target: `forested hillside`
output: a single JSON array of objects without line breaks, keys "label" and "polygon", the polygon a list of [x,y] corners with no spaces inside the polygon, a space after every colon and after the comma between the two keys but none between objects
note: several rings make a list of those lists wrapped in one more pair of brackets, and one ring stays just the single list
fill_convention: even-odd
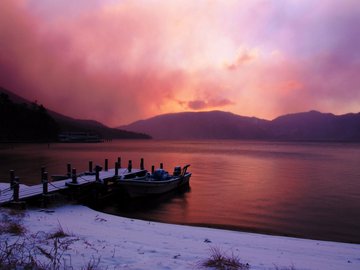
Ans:
[{"label": "forested hillside", "polygon": [[56,122],[48,113],[45,107],[34,102],[30,104],[25,103],[19,104],[12,101],[6,93],[0,93],[0,141],[53,141],[57,139],[59,128]]}]

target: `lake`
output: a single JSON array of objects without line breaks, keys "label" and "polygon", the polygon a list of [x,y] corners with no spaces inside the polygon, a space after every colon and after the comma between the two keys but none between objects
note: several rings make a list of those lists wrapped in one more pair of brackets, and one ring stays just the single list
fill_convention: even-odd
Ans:
[{"label": "lake", "polygon": [[145,159],[145,167],[150,169],[152,164],[159,168],[160,162],[164,163],[164,168],[171,172],[176,165],[192,164],[189,170],[193,173],[190,183],[191,187],[190,191],[180,194],[176,194],[142,205],[121,203],[110,205],[101,209],[106,212],[131,217],[173,223],[211,226],[239,230],[336,241],[360,243],[360,144],[322,143],[300,143],[223,140],[219,141],[162,141],[153,140],[141,141],[126,140],[92,144],[0,144],[0,182],[8,182],[10,168],[14,170],[24,184],[36,184],[40,182],[40,167],[45,165],[50,175],[65,173],[68,162],[79,171],[87,171],[89,159],[103,166],[105,157],[109,159],[110,168],[118,157],[122,158],[122,167],[127,166],[128,160],[133,160],[133,167],[139,167],[141,157]]}]

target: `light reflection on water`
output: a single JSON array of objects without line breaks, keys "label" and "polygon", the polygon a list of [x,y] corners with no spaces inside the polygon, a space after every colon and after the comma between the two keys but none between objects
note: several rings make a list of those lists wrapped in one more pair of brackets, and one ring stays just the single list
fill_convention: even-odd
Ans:
[{"label": "light reflection on water", "polygon": [[65,173],[68,161],[80,171],[86,171],[88,160],[93,160],[94,164],[103,164],[105,157],[109,159],[110,167],[120,155],[122,159],[122,166],[126,166],[128,159],[133,160],[134,166],[139,166],[140,158],[144,158],[147,169],[162,162],[170,172],[176,165],[191,164],[190,170],[193,174],[191,181],[191,192],[173,196],[145,208],[124,208],[115,204],[102,210],[112,213],[167,222],[191,224],[204,224],[239,229],[350,242],[360,242],[360,144],[281,143],[244,141],[155,141],[116,141],[98,144],[61,144],[15,145],[0,145],[0,181],[7,181],[9,169],[14,169],[23,182],[29,184],[39,183],[40,167],[45,165],[50,174]]}]

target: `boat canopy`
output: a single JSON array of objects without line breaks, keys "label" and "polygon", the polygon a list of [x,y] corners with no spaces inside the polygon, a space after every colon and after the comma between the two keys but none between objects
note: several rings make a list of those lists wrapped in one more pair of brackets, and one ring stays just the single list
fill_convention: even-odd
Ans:
[{"label": "boat canopy", "polygon": [[157,171],[156,169],[152,175],[152,178],[157,181],[166,180],[170,178],[170,176],[168,172],[162,169],[157,169]]}]

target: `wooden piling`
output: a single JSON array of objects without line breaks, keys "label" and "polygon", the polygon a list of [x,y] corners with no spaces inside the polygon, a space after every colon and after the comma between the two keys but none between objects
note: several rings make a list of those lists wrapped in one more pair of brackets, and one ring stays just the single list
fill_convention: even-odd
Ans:
[{"label": "wooden piling", "polygon": [[40,179],[42,180],[44,178],[44,174],[46,169],[45,167],[41,167],[41,174]]},{"label": "wooden piling", "polygon": [[153,164],[151,168],[151,172],[153,175],[155,168],[155,166]]},{"label": "wooden piling", "polygon": [[13,189],[15,178],[15,171],[14,170],[10,170],[10,188]]},{"label": "wooden piling", "polygon": [[48,192],[48,172],[46,172],[44,171],[42,175],[43,176],[42,180],[43,188],[43,195],[46,195]]},{"label": "wooden piling", "polygon": [[13,200],[14,201],[10,202],[11,207],[15,208],[16,209],[22,210],[26,208],[26,206],[25,202],[21,201],[20,200],[20,195],[19,197],[20,189],[20,178],[18,177],[14,177],[13,195]]},{"label": "wooden piling", "polygon": [[163,169],[163,163],[160,163],[160,169]]},{"label": "wooden piling", "polygon": [[89,161],[89,172],[92,173],[93,171],[93,162],[91,161]]},{"label": "wooden piling", "polygon": [[119,174],[119,163],[117,162],[115,162],[115,176],[118,176]]},{"label": "wooden piling", "polygon": [[71,175],[71,165],[69,162],[67,165],[67,175],[70,179]]},{"label": "wooden piling", "polygon": [[140,169],[143,170],[144,170],[144,160],[145,159],[141,158],[140,163]]},{"label": "wooden piling", "polygon": [[129,160],[128,165],[128,172],[131,172],[132,168],[132,160]]},{"label": "wooden piling", "polygon": [[100,180],[100,172],[102,169],[102,167],[98,165],[96,167],[95,165],[96,180],[96,182],[99,182]]},{"label": "wooden piling", "polygon": [[107,171],[108,171],[108,159],[105,159],[105,163],[104,170]]},{"label": "wooden piling", "polygon": [[118,156],[117,161],[119,165],[119,168],[121,168],[121,157],[119,157]]},{"label": "wooden piling", "polygon": [[77,179],[76,168],[73,168],[72,171],[72,177],[71,175],[72,179],[72,182],[73,184],[77,184]]},{"label": "wooden piling", "polygon": [[19,195],[20,183],[20,179],[19,177],[15,177],[14,181],[13,192],[13,200],[16,202],[20,201],[19,200]]}]

